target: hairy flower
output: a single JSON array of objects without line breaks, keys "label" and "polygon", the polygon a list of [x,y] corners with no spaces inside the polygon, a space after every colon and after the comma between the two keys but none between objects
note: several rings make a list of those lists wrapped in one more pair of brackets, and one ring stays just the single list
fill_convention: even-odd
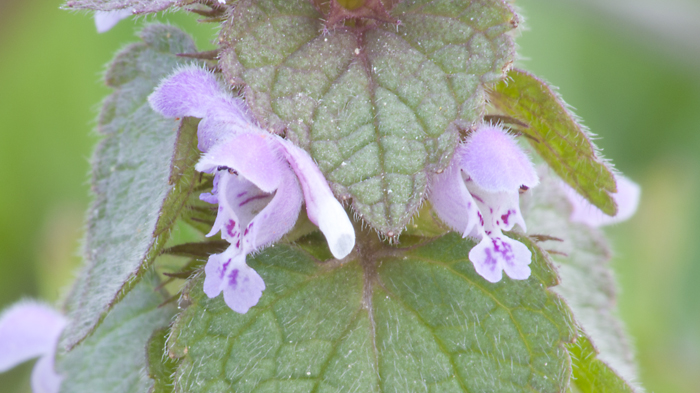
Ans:
[{"label": "hairy flower", "polygon": [[34,367],[31,379],[33,393],[58,393],[62,378],[55,372],[54,365],[55,349],[60,335],[67,322],[65,317],[50,307],[40,303],[27,301],[19,303],[11,307],[0,316],[0,368],[0,372],[6,371],[25,361],[37,357],[41,357]]},{"label": "hairy flower", "polygon": [[519,192],[537,185],[539,180],[531,162],[512,137],[496,125],[481,125],[466,142],[457,148],[452,161],[443,173],[434,175],[431,180],[431,191],[430,200],[435,211],[442,220],[465,237],[470,236],[480,241],[468,254],[478,273],[491,283],[501,281],[503,270],[511,279],[527,279],[530,274],[531,253],[525,245],[504,235],[502,231],[512,229],[516,223],[525,231],[526,226],[519,207]]},{"label": "hairy flower", "polygon": [[211,256],[205,268],[206,277],[203,290],[211,298],[224,291],[224,301],[235,311],[244,313],[258,302],[265,287],[262,278],[246,264],[246,256],[278,240],[294,226],[304,200],[309,220],[318,226],[327,239],[331,253],[339,259],[348,255],[354,246],[355,238],[354,229],[342,206],[333,195],[324,176],[307,152],[284,139],[260,129],[249,116],[244,102],[223,91],[213,75],[197,67],[187,67],[166,79],[149,98],[153,108],[164,115],[174,117],[190,116],[202,118],[198,130],[199,148],[206,153],[195,166],[198,171],[215,174],[213,191],[200,197],[205,201],[218,205],[217,219],[208,237],[219,232],[231,245],[225,252]]},{"label": "hairy flower", "polygon": [[580,222],[593,227],[598,227],[612,224],[624,221],[632,217],[635,213],[639,203],[641,192],[639,185],[623,175],[615,174],[615,179],[617,186],[617,192],[612,195],[614,200],[618,207],[618,211],[616,215],[612,216],[607,215],[589,202],[572,188],[563,182],[561,182],[561,186],[569,200],[572,207],[572,212],[570,218],[571,222]]}]

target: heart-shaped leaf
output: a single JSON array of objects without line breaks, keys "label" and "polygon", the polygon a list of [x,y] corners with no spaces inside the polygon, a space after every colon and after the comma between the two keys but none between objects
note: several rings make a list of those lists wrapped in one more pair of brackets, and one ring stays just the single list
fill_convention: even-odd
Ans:
[{"label": "heart-shaped leaf", "polygon": [[107,84],[116,90],[106,99],[99,118],[98,129],[105,137],[99,144],[93,158],[93,172],[92,187],[95,199],[89,211],[85,249],[85,265],[66,302],[70,322],[63,335],[62,346],[70,348],[88,335],[111,308],[138,280],[168,239],[170,227],[175,221],[195,184],[195,172],[193,166],[199,155],[196,146],[197,119],[186,119],[179,121],[165,118],[151,110],[146,98],[162,78],[183,62],[175,53],[195,51],[194,42],[185,34],[172,26],[150,25],[140,34],[144,42],[131,45],[117,55],[106,75]]},{"label": "heart-shaped leaf", "polygon": [[557,174],[582,195],[608,215],[614,215],[617,211],[617,205],[610,194],[616,192],[616,184],[613,174],[605,163],[599,157],[595,146],[590,139],[585,128],[577,120],[560,97],[545,83],[531,74],[522,70],[514,69],[508,73],[508,79],[496,85],[489,95],[491,103],[502,113],[520,121],[522,126],[515,124],[516,129],[525,135],[532,146]]},{"label": "heart-shaped leaf", "polygon": [[246,100],[262,125],[275,132],[286,132],[287,137],[310,152],[329,181],[336,195],[342,199],[352,198],[353,208],[364,220],[386,237],[396,236],[402,231],[425,198],[428,175],[442,169],[448,164],[458,140],[458,132],[481,119],[485,104],[484,84],[500,80],[513,59],[514,45],[508,33],[517,26],[518,18],[503,0],[462,0],[404,1],[390,10],[390,16],[401,23],[384,23],[366,17],[328,27],[322,23],[325,16],[308,0],[240,0],[221,30],[220,66],[229,84],[245,84]]},{"label": "heart-shaped leaf", "polygon": [[187,306],[175,323],[170,338],[170,355],[180,359],[175,379],[177,392],[242,392],[263,391],[304,392],[453,392],[520,391],[561,392],[567,387],[571,370],[570,359],[564,344],[573,339],[574,329],[568,309],[559,297],[547,289],[558,280],[545,256],[524,237],[513,234],[533,250],[532,278],[522,281],[513,281],[507,278],[496,284],[489,283],[477,274],[467,256],[474,243],[455,234],[448,234],[415,248],[401,249],[377,243],[362,246],[360,252],[345,263],[321,262],[296,246],[276,245],[248,260],[265,280],[267,287],[259,304],[243,315],[231,311],[220,297],[209,299],[202,292],[202,275],[190,281],[183,294],[180,306]]}]

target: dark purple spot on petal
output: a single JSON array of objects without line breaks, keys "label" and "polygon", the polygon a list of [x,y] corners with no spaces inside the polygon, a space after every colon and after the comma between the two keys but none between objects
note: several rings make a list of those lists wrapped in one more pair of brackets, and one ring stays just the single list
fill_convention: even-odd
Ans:
[{"label": "dark purple spot on petal", "polygon": [[229,220],[229,221],[226,226],[226,228],[227,232],[230,237],[234,237],[235,235],[233,231],[234,227],[235,229],[235,224],[236,224],[234,220]]},{"label": "dark purple spot on petal", "polygon": [[229,276],[229,286],[234,287],[234,289],[237,283],[237,278],[239,271],[238,269],[234,269]]},{"label": "dark purple spot on petal", "polygon": [[484,225],[484,220],[480,212],[477,212],[478,216],[480,220],[480,223],[483,228]]},{"label": "dark purple spot on petal", "polygon": [[240,248],[240,240],[238,240],[236,244],[236,248]]},{"label": "dark purple spot on petal", "polygon": [[482,200],[479,196],[472,194],[471,194],[473,198],[482,203],[484,203],[483,198]]},{"label": "dark purple spot on petal", "polygon": [[512,213],[515,213],[515,211],[511,210],[509,210],[506,214],[502,215],[501,218],[502,219],[504,224],[507,225],[508,225],[509,218]]},{"label": "dark purple spot on petal", "polygon": [[235,197],[239,198],[247,194],[248,192],[249,191],[244,191],[240,193]]},{"label": "dark purple spot on petal", "polygon": [[225,272],[227,268],[231,261],[231,259],[228,259],[228,261],[224,263],[221,267],[220,272],[220,279],[223,279],[224,277]]}]

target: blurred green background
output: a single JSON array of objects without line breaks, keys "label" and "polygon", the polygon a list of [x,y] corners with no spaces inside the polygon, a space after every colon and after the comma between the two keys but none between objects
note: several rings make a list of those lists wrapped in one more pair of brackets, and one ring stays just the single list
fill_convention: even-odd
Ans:
[{"label": "blurred green background", "polygon": [[[697,392],[700,388],[700,268],[700,245],[691,232],[700,218],[700,131],[700,0],[516,0],[527,26],[518,38],[520,60],[516,63],[560,87],[560,93],[600,138],[597,143],[620,170],[642,185],[643,195],[639,211],[632,220],[609,229],[616,256],[613,263],[620,284],[619,311],[637,348],[641,380],[649,392]],[[122,22],[113,30],[98,36],[90,16],[58,10],[61,1],[28,2],[0,0],[0,272],[0,309],[22,298],[33,297],[55,303],[69,284],[78,265],[83,213],[89,201],[89,157],[98,137],[92,132],[101,99],[110,92],[100,80],[104,67],[118,49],[135,40],[134,32],[152,17]],[[167,14],[157,18],[183,27],[196,36],[200,48],[211,49],[216,30],[185,15]],[[0,376],[0,392],[29,392],[31,362]]]}]

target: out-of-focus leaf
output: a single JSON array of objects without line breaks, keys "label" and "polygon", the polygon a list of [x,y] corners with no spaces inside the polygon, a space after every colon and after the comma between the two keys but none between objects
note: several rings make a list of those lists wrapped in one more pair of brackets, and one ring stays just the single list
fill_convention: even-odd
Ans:
[{"label": "out-of-focus leaf", "polygon": [[192,3],[192,0],[105,0],[67,0],[63,7],[67,9],[88,9],[98,11],[112,11],[124,9],[129,9],[135,14],[152,13],[162,11],[172,6]]},{"label": "out-of-focus leaf", "polygon": [[559,96],[545,83],[531,74],[522,70],[514,69],[508,73],[508,78],[495,86],[489,95],[491,103],[502,113],[525,123],[526,127],[515,124],[515,128],[526,136],[531,145],[556,173],[578,192],[607,214],[614,215],[617,211],[617,205],[610,194],[616,192],[616,185],[614,177],[607,165],[598,156],[596,150],[587,133]]},{"label": "out-of-focus leaf", "polygon": [[195,181],[193,165],[199,154],[196,148],[196,127],[199,120],[186,118],[181,121],[167,119],[152,111],[145,99],[162,78],[183,61],[175,53],[195,51],[193,41],[185,34],[172,26],[152,25],[141,31],[143,42],[131,45],[117,55],[106,75],[107,84],[116,90],[106,99],[99,119],[98,130],[106,136],[99,144],[93,157],[92,189],[96,197],[88,213],[85,252],[85,264],[65,304],[70,321],[62,336],[62,346],[70,348],[88,335],[105,315],[133,285],[145,271],[167,240],[170,228],[188,198]]},{"label": "out-of-focus leaf", "polygon": [[361,252],[346,263],[322,263],[295,246],[279,245],[269,248],[247,262],[264,278],[267,287],[259,304],[245,314],[237,314],[227,307],[221,297],[210,299],[202,292],[202,276],[191,280],[183,292],[181,306],[186,307],[173,326],[170,341],[170,353],[179,358],[180,364],[175,379],[177,392],[379,392],[562,392],[568,386],[571,369],[570,359],[564,345],[573,339],[574,328],[569,310],[559,297],[547,289],[558,281],[545,255],[525,237],[513,234],[533,250],[532,277],[521,282],[505,278],[497,284],[488,283],[477,274],[467,256],[474,243],[455,234],[448,234],[421,246],[402,250],[376,243],[376,235],[367,235],[369,240],[360,246]]},{"label": "out-of-focus leaf", "polygon": [[164,295],[155,289],[159,283],[155,274],[151,272],[140,281],[109,314],[91,336],[79,344],[71,351],[60,357],[57,362],[57,370],[64,378],[61,387],[61,393],[145,393],[153,383],[146,375],[146,351],[147,343],[153,332],[168,325],[177,310],[173,305],[158,307],[164,300]]},{"label": "out-of-focus leaf", "polygon": [[587,337],[581,335],[574,343],[566,345],[572,358],[573,368],[573,374],[571,392],[590,393],[632,393],[635,391],[623,380],[607,365],[599,359],[597,352]]},{"label": "out-of-focus leaf", "polygon": [[[483,116],[485,104],[484,84],[500,80],[513,59],[514,45],[508,33],[517,26],[518,18],[503,0],[461,0],[406,1],[395,6],[389,15],[402,23],[382,23],[370,18],[327,28],[322,20],[327,19],[309,0],[240,0],[221,30],[220,66],[229,84],[245,84],[246,100],[262,125],[275,132],[286,132],[287,137],[311,153],[340,199],[352,199],[353,208],[366,222],[385,236],[394,237],[402,231],[425,198],[428,175],[447,166],[458,140],[459,130],[468,128]],[[345,5],[356,11],[370,1]]]},{"label": "out-of-focus leaf", "polygon": [[557,265],[562,283],[552,289],[565,299],[571,308],[577,321],[590,340],[600,352],[598,358],[631,384],[632,388],[637,378],[637,373],[630,344],[616,315],[615,304],[615,284],[609,264],[611,256],[609,246],[601,231],[583,224],[570,222],[571,207],[560,185],[560,181],[545,168],[540,168],[539,172],[541,184],[527,192],[521,199],[521,206],[530,234],[553,236],[559,240],[544,240],[540,244],[543,249],[554,251],[550,254]]}]

